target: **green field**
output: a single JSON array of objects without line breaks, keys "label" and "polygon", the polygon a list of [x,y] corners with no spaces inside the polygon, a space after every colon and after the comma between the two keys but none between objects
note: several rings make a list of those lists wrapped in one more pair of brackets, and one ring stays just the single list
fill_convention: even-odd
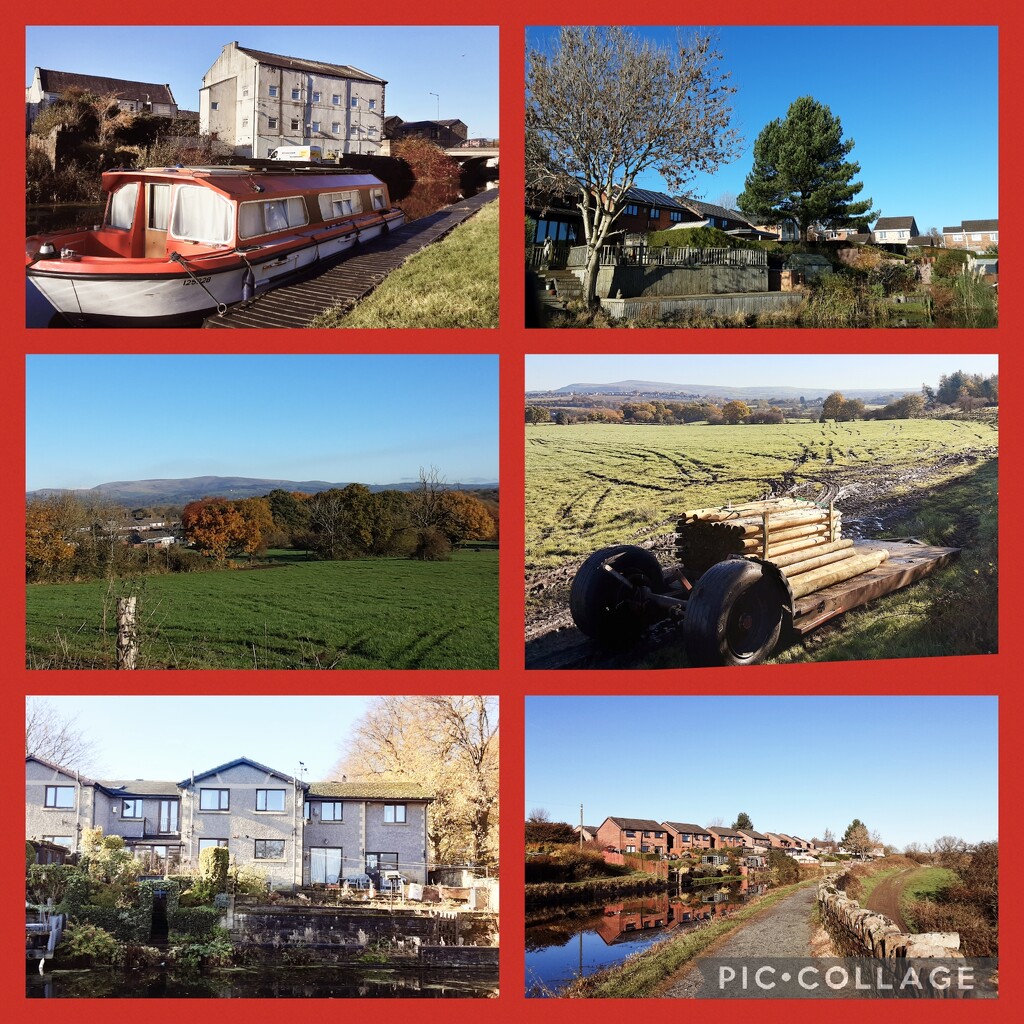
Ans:
[{"label": "green field", "polygon": [[[275,561],[263,567],[144,577],[130,589],[138,594],[141,623],[139,668],[323,669],[413,669],[496,668],[498,664],[498,557],[496,547],[479,550],[459,550],[449,562],[422,562],[406,559],[367,559],[335,562]],[[35,585],[27,587],[26,657],[29,668],[113,668],[115,657],[114,598],[123,591],[101,580],[80,583]]]},{"label": "green field", "polygon": [[[844,535],[893,538],[913,536],[930,543],[964,548],[960,562],[935,577],[843,618],[841,624],[777,655],[779,661],[986,652],[995,648],[996,554],[998,430],[989,420],[912,420],[721,426],[547,425],[526,427],[526,569],[528,621],[546,617],[566,607],[572,576],[585,557],[599,548],[619,543],[650,545],[665,566],[673,563],[672,534],[681,511],[787,492],[818,501],[833,498],[844,514]],[[664,655],[640,663],[647,667],[669,667]],[[950,628],[943,630],[935,616],[948,618]]]}]

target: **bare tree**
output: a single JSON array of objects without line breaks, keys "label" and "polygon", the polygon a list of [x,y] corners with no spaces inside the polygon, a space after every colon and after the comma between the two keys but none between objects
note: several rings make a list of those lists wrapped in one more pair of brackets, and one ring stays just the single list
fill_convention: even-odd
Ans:
[{"label": "bare tree", "polygon": [[88,738],[77,728],[74,720],[63,715],[50,702],[38,697],[26,697],[25,711],[26,756],[35,756],[67,768],[82,771],[91,771],[99,750],[95,741]]},{"label": "bare tree", "polygon": [[492,864],[497,862],[498,786],[498,731],[496,698],[487,696],[417,696],[379,696],[355,726],[335,770],[336,776],[346,775],[349,780],[410,781],[428,790],[434,798],[429,810],[428,832],[433,860],[442,863]]},{"label": "bare tree", "polygon": [[547,809],[542,807],[531,809],[527,817],[527,821],[531,823],[545,823],[550,822],[550,815]]},{"label": "bare tree", "polygon": [[419,475],[419,487],[411,493],[410,518],[414,526],[418,528],[439,527],[444,518],[443,494],[448,490],[446,479],[436,466],[431,465],[428,470],[420,466]]},{"label": "bare tree", "polygon": [[583,292],[587,304],[593,306],[600,251],[626,203],[626,194],[645,170],[654,169],[677,192],[699,172],[709,172],[738,155],[740,138],[730,126],[732,89],[719,66],[721,55],[713,49],[711,37],[698,35],[687,41],[680,37],[673,48],[655,45],[618,26],[564,26],[552,53],[530,50],[527,55],[526,151],[527,155],[527,188],[536,193],[571,197],[582,213],[587,250]]}]

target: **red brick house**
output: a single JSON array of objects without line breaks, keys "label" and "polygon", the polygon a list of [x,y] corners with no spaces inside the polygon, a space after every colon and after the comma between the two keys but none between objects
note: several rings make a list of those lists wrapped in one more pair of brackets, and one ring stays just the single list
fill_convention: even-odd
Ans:
[{"label": "red brick house", "polygon": [[669,847],[670,855],[677,856],[694,849],[710,849],[712,845],[712,836],[704,827],[689,823],[665,821],[663,825],[669,837]]},{"label": "red brick house", "polygon": [[738,831],[720,826],[709,826],[707,830],[712,835],[712,849],[722,849],[728,847],[739,848],[744,846],[744,838]]},{"label": "red brick house", "polygon": [[966,249],[978,252],[986,251],[991,245],[998,245],[998,220],[993,218],[988,220],[965,220],[958,226],[944,226],[942,230],[944,246],[948,248]]},{"label": "red brick house", "polygon": [[598,842],[604,847],[609,847],[621,853],[656,853],[663,857],[668,853],[668,837],[664,826],[653,820],[610,816],[602,823],[597,832]]},{"label": "red brick house", "polygon": [[744,847],[751,850],[767,850],[771,845],[769,837],[752,829],[738,829],[739,834],[742,836]]},{"label": "red brick house", "polygon": [[793,842],[791,837],[780,834],[770,832],[766,834],[772,848],[779,849],[785,851],[793,848]]}]

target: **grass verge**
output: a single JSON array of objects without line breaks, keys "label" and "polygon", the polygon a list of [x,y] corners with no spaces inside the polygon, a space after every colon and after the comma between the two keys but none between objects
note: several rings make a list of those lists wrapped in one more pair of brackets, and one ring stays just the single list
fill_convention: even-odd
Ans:
[{"label": "grass verge", "polygon": [[642,998],[655,995],[659,987],[683,966],[711,946],[716,940],[800,889],[818,883],[816,878],[774,890],[729,917],[676,938],[670,939],[630,958],[616,966],[576,980],[558,993],[558,997],[577,998]]},{"label": "grass verge", "polygon": [[959,881],[959,876],[951,869],[939,867],[923,867],[908,880],[902,891],[900,898],[900,907],[905,923],[915,932],[921,930],[914,918],[915,905],[922,900],[935,900],[940,893],[951,885]]},{"label": "grass verge", "polygon": [[491,202],[465,222],[454,229],[448,237],[418,253],[393,272],[349,313],[336,308],[320,314],[309,326],[317,328],[497,328],[498,321],[498,202]]}]

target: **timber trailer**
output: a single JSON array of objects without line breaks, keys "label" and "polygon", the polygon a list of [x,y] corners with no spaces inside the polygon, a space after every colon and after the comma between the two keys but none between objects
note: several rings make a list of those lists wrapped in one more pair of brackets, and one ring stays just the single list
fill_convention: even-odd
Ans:
[{"label": "timber trailer", "polygon": [[608,647],[621,648],[635,643],[653,625],[673,620],[682,625],[683,644],[690,666],[752,665],[766,660],[783,637],[799,637],[837,616],[912,583],[955,559],[960,549],[927,546],[918,541],[857,541],[841,538],[841,514],[836,507],[787,497],[685,512],[675,532],[678,565],[664,571],[652,551],[633,545],[614,545],[592,553],[577,571],[570,590],[570,612],[577,627],[587,636]]}]

